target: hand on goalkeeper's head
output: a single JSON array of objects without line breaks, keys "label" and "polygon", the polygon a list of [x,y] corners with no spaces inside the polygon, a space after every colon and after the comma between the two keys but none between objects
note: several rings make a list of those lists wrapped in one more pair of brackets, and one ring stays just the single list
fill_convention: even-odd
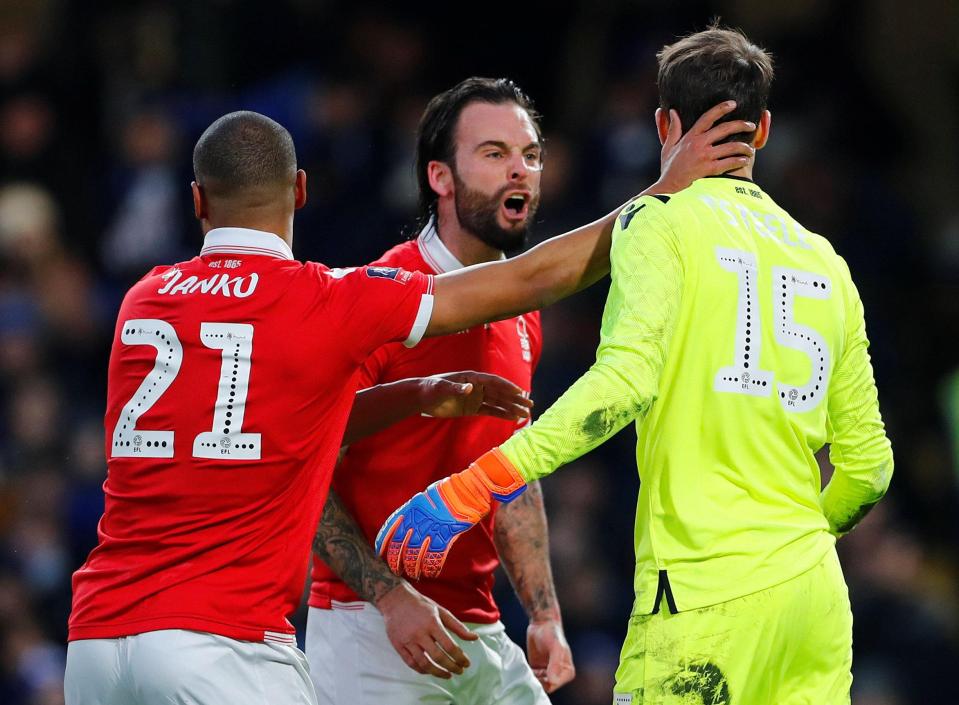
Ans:
[{"label": "hand on goalkeeper's head", "polygon": [[509,502],[523,492],[528,485],[512,465],[496,448],[478,459],[465,470],[430,485],[426,490],[415,495],[390,515],[379,530],[375,543],[375,551],[384,558],[394,574],[414,579],[438,577],[451,548],[460,535],[471,528],[489,513],[493,501]]}]

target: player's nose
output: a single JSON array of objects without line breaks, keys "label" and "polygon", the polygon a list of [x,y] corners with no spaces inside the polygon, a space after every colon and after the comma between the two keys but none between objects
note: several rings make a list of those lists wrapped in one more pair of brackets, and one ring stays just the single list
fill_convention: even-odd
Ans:
[{"label": "player's nose", "polygon": [[512,181],[521,181],[526,179],[530,172],[529,166],[523,154],[513,154],[510,159],[508,164],[509,172],[509,179]]}]

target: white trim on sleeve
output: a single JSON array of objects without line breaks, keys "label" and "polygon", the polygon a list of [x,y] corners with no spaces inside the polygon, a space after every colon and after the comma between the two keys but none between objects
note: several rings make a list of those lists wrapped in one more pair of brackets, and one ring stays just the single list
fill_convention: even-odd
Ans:
[{"label": "white trim on sleeve", "polygon": [[421,302],[408,337],[403,343],[404,347],[411,348],[417,345],[424,335],[431,319],[434,301],[434,296],[430,293],[424,293],[421,297]]}]

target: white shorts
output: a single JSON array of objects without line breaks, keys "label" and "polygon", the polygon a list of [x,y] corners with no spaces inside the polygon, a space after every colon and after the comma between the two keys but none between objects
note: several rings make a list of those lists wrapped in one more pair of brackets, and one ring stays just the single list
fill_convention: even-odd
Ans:
[{"label": "white shorts", "polygon": [[382,615],[371,604],[363,602],[334,603],[334,609],[309,608],[306,636],[306,649],[319,705],[411,705],[423,703],[435,705],[549,705],[549,699],[532,672],[521,649],[507,637],[502,623],[466,625],[480,637],[474,642],[450,635],[468,656],[471,664],[463,673],[446,680],[416,672],[405,664],[388,640]]},{"label": "white shorts", "polygon": [[121,638],[76,640],[69,643],[64,685],[66,705],[265,705],[317,705],[304,654],[295,645],[241,641],[209,633],[180,630],[159,630]]}]

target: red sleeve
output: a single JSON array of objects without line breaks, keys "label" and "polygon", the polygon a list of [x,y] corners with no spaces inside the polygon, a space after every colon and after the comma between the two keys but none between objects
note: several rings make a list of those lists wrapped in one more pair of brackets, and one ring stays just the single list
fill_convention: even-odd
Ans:
[{"label": "red sleeve", "polygon": [[319,275],[326,278],[328,295],[326,309],[333,321],[352,334],[343,343],[349,345],[356,359],[364,360],[374,351],[386,343],[399,341],[410,347],[416,345],[424,334],[432,312],[432,298],[433,276],[397,268],[369,266],[343,269],[319,269]]},{"label": "red sleeve", "polygon": [[528,323],[527,327],[529,336],[532,356],[531,367],[531,377],[535,372],[541,359],[543,339],[542,335],[541,318],[539,310],[525,314]]}]

